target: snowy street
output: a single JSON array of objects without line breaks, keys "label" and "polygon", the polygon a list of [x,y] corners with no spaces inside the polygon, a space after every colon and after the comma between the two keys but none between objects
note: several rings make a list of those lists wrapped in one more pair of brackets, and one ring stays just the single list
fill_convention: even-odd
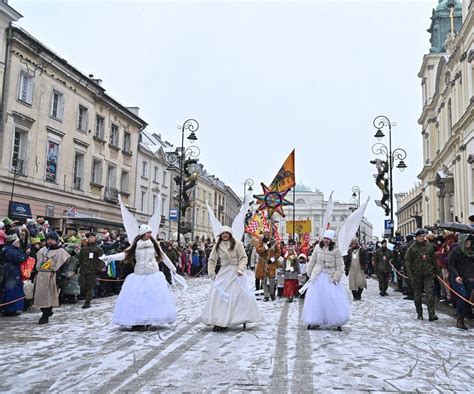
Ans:
[{"label": "snowy street", "polygon": [[83,310],[77,305],[57,308],[48,326],[38,326],[39,313],[27,313],[18,318],[1,318],[0,392],[50,391],[81,392],[149,391],[172,392],[231,391],[309,392],[317,390],[405,391],[471,391],[474,378],[472,363],[474,329],[464,332],[455,328],[455,320],[439,312],[440,321],[434,323],[416,320],[413,302],[403,300],[400,294],[389,289],[389,297],[379,297],[377,281],[369,279],[369,289],[364,292],[362,302],[352,303],[352,319],[342,332],[321,330],[308,331],[299,320],[304,300],[296,300],[291,304],[282,299],[266,303],[259,301],[264,320],[257,325],[249,325],[245,332],[240,326],[223,333],[216,333],[200,322],[200,314],[211,283],[207,278],[189,279],[189,290],[178,298],[178,321],[169,327],[156,327],[146,332],[132,332],[119,329],[110,323],[116,297],[94,300],[91,310]]}]

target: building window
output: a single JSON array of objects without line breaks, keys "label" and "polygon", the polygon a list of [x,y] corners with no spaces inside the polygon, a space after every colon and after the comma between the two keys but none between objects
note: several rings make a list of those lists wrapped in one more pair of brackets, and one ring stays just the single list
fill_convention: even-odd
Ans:
[{"label": "building window", "polygon": [[110,139],[110,144],[116,146],[118,146],[119,142],[119,126],[115,124],[112,124],[111,126]]},{"label": "building window", "polygon": [[128,193],[129,191],[129,172],[125,171],[122,170],[121,177],[121,191],[125,193]]},{"label": "building window", "polygon": [[154,172],[153,181],[157,183],[158,183],[159,169],[159,167],[155,166],[154,168]]},{"label": "building window", "polygon": [[88,123],[88,110],[85,106],[79,105],[78,113],[77,128],[82,131],[87,131]]},{"label": "building window", "polygon": [[27,152],[28,140],[28,133],[18,128],[15,128],[13,148],[12,154],[11,171],[19,175],[25,175],[26,173]]},{"label": "building window", "polygon": [[105,129],[105,120],[102,116],[96,115],[95,135],[97,138],[104,139]]},{"label": "building window", "polygon": [[143,161],[142,164],[142,177],[147,178],[148,176],[148,163],[145,161]]},{"label": "building window", "polygon": [[153,195],[152,204],[152,213],[154,213],[156,208],[157,199],[157,195]]},{"label": "building window", "polygon": [[166,196],[162,195],[161,198],[161,202],[162,208],[161,206],[162,211],[161,211],[163,216],[164,212],[165,212],[166,199]]},{"label": "building window", "polygon": [[123,151],[127,152],[131,152],[131,135],[129,132],[125,131],[124,133],[123,146]]},{"label": "building window", "polygon": [[47,155],[46,168],[46,181],[54,183],[56,182],[57,178],[58,154],[59,156],[59,144],[52,141],[48,141]]},{"label": "building window", "polygon": [[53,90],[51,106],[51,116],[56,119],[58,120],[62,120],[63,119],[64,107],[64,95],[55,90]]},{"label": "building window", "polygon": [[102,161],[98,159],[94,158],[93,160],[92,167],[91,178],[91,182],[100,185],[102,180],[101,178],[102,176]]},{"label": "building window", "polygon": [[167,172],[165,171],[163,171],[163,185],[166,185],[167,183]]},{"label": "building window", "polygon": [[107,171],[107,185],[105,185],[109,188],[115,189],[116,187],[116,167],[111,165],[109,165]]},{"label": "building window", "polygon": [[448,111],[448,126],[449,134],[452,135],[452,128],[453,124],[452,115],[452,106],[451,99],[449,99],[448,102],[447,113]]},{"label": "building window", "polygon": [[146,200],[146,191],[142,190],[141,193],[141,212],[145,212]]},{"label": "building window", "polygon": [[74,162],[73,181],[73,188],[77,190],[82,190],[83,186],[84,158],[84,154],[76,151],[75,156]]},{"label": "building window", "polygon": [[23,102],[32,105],[33,97],[33,86],[34,80],[32,75],[27,72],[22,70],[20,73],[18,92],[18,99]]}]

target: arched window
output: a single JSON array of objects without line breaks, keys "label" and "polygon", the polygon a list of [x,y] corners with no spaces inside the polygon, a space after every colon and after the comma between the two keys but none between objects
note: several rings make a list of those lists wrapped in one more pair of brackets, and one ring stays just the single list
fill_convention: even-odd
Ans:
[{"label": "arched window", "polygon": [[301,205],[305,205],[306,203],[304,199],[303,199],[300,198],[296,200],[296,204]]}]

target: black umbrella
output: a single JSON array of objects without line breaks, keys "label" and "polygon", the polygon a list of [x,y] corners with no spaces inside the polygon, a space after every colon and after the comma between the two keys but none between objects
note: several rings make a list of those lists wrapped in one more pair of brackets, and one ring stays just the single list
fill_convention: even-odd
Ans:
[{"label": "black umbrella", "polygon": [[474,228],[468,225],[460,223],[451,222],[447,222],[437,226],[440,228],[455,232],[464,233],[469,233],[474,234]]}]

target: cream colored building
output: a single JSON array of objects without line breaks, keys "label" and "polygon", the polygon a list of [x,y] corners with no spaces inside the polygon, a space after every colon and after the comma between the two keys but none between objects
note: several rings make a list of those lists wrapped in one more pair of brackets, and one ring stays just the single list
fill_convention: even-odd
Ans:
[{"label": "cream colored building", "polygon": [[191,221],[193,230],[192,233],[193,239],[197,237],[202,238],[209,238],[213,239],[212,229],[206,204],[207,200],[212,210],[215,205],[215,191],[213,183],[210,180],[207,173],[201,164],[198,170],[199,175],[197,179],[194,194],[194,205],[191,210]]},{"label": "cream colored building", "polygon": [[463,7],[457,0],[452,22],[447,1],[441,1],[432,16],[430,53],[424,56],[419,75],[422,88],[423,110],[419,120],[422,129],[424,166],[418,178],[421,179],[423,224],[428,225],[450,221],[468,222],[468,217],[474,213],[474,51],[474,9],[466,1]]},{"label": "cream colored building", "polygon": [[[0,2],[1,61],[6,59],[1,68],[4,73],[2,80],[2,116],[0,140],[0,216],[10,215],[23,219],[29,216],[28,207],[33,217],[46,217],[54,228],[92,229],[100,227],[120,229],[122,221],[117,202],[118,193],[122,194],[125,203],[131,207],[135,207],[135,186],[136,162],[139,134],[147,123],[139,117],[137,108],[126,108],[108,94],[99,80],[83,73],[24,30],[16,27],[9,27],[9,22],[20,18],[7,3]],[[9,213],[9,200],[18,203],[12,205]]]},{"label": "cream colored building", "polygon": [[[305,220],[310,220],[312,229],[311,238],[313,241],[319,238],[323,232],[323,222],[325,213],[328,205],[328,201],[324,199],[324,195],[321,191],[313,189],[299,182],[295,188],[295,210],[294,215],[296,221]],[[330,227],[337,233],[345,220],[352,213],[355,208],[355,204],[348,202],[334,201],[333,215],[330,218]],[[293,221],[293,206],[286,206],[284,210],[286,217],[276,219],[277,215],[274,218],[279,221],[279,232],[283,235],[285,240],[291,238],[292,234],[287,232],[286,227],[286,221]],[[368,242],[372,240],[373,232],[373,225],[364,217],[360,226],[360,232],[361,240]],[[293,203],[293,194],[291,191],[285,198]]]},{"label": "cream colored building", "polygon": [[421,185],[418,185],[407,193],[396,194],[397,210],[396,214],[397,220],[397,232],[404,236],[414,233],[417,228],[423,227],[422,216],[423,210],[422,196],[423,194]]}]

